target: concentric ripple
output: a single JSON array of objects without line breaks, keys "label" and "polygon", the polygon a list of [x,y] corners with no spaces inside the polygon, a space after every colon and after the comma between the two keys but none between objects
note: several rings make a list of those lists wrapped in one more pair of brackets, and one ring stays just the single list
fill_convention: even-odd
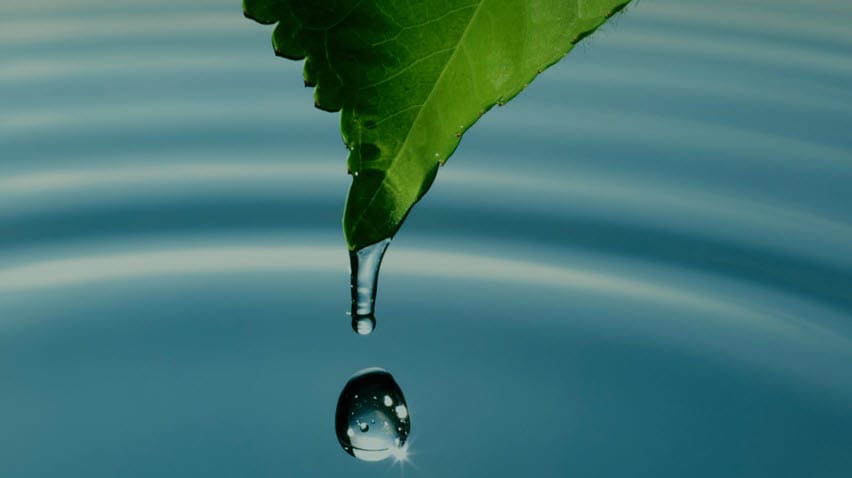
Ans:
[{"label": "concentric ripple", "polygon": [[343,377],[378,364],[405,382],[407,404],[418,416],[407,465],[434,476],[851,476],[852,464],[852,141],[852,3],[837,0],[716,2],[656,0],[637,2],[506,106],[490,112],[470,132],[387,251],[376,303],[382,326],[366,340],[349,331],[347,255],[339,224],[348,182],[337,116],[313,110],[310,90],[301,89],[301,65],[273,57],[267,29],[243,19],[238,1],[11,1],[0,6],[0,435],[0,475],[17,477],[252,476],[398,476],[398,470],[355,466],[335,448],[331,414]]}]

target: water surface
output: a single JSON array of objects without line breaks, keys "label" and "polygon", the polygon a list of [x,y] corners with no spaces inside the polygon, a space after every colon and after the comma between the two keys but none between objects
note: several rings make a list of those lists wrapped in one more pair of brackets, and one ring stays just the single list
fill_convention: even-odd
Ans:
[{"label": "water surface", "polygon": [[0,6],[0,388],[0,475],[17,477],[282,476],[400,476],[400,465],[359,463],[338,448],[333,412],[340,389],[353,372],[376,365],[392,371],[407,399],[412,422],[407,476],[850,476],[852,463],[852,142],[848,133],[852,118],[852,4],[838,0],[717,2],[646,0],[632,6],[502,109],[495,109],[470,131],[386,253],[376,310],[380,325],[370,337],[355,337],[349,325],[348,257],[339,224],[348,180],[337,116],[314,110],[297,64],[274,58],[268,29],[242,18],[238,2],[12,1]]}]

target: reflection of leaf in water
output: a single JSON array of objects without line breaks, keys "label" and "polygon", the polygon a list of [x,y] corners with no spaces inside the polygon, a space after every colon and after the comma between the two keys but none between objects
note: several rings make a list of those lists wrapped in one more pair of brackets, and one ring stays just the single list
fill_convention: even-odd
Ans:
[{"label": "reflection of leaf in water", "polygon": [[428,190],[440,165],[452,154],[465,130],[495,104],[501,105],[520,92],[538,73],[564,56],[575,44],[627,4],[630,0],[398,0],[390,1],[334,0],[243,0],[246,16],[266,24],[278,23],[272,38],[276,54],[293,59],[306,58],[304,76],[306,85],[316,86],[315,101],[318,108],[330,111],[342,110],[342,136],[350,151],[348,165],[353,177],[344,215],[344,229],[349,247],[354,250],[392,236],[416,201]]}]

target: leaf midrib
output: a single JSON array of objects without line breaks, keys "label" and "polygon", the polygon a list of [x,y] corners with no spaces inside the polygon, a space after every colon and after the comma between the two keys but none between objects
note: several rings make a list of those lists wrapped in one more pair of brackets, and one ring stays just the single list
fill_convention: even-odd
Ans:
[{"label": "leaf midrib", "polygon": [[401,145],[385,170],[385,175],[380,184],[375,190],[365,206],[358,215],[352,225],[353,231],[357,228],[366,216],[365,211],[369,210],[387,180],[390,172],[399,161],[401,154],[406,148],[412,132],[415,128],[422,117],[422,112],[431,99],[449,67],[454,61],[459,51],[459,46],[462,44],[470,30],[471,25],[475,23],[482,6],[488,0],[479,0],[471,17],[462,34],[457,41],[452,53],[446,63],[440,74],[434,83],[432,88],[420,107]]}]

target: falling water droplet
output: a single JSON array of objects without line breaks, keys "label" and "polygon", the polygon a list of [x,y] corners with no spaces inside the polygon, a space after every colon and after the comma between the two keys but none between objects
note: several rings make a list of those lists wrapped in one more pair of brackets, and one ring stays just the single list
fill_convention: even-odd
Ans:
[{"label": "falling water droplet", "polygon": [[371,333],[375,327],[374,307],[379,270],[383,256],[390,242],[390,238],[388,238],[350,253],[351,279],[351,309],[352,327],[358,334],[365,335]]},{"label": "falling water droplet", "polygon": [[[380,368],[369,368],[356,373],[345,385],[338,400],[335,421],[336,434],[341,445],[347,453],[362,460],[369,461],[379,461],[392,456],[399,457],[405,454],[406,442],[410,429],[410,421],[402,392],[390,373]],[[387,398],[397,407],[386,406]],[[407,411],[403,414],[399,413],[400,406]],[[367,423],[381,423],[371,427]]]}]

